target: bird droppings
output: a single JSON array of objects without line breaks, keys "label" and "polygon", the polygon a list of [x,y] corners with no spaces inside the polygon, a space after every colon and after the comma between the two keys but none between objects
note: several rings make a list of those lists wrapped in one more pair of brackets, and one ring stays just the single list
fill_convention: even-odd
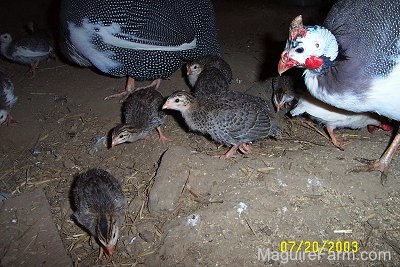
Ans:
[{"label": "bird droppings", "polygon": [[314,177],[309,177],[311,178],[307,178],[307,187],[310,188],[317,188],[322,186],[322,183],[320,178]]},{"label": "bird droppings", "polygon": [[243,213],[246,209],[247,211],[248,205],[242,202],[241,202],[236,206],[235,207],[239,216],[240,217],[242,213]]},{"label": "bird droppings", "polygon": [[196,214],[192,214],[187,217],[187,222],[186,224],[191,227],[193,227],[197,226],[200,222],[201,220],[200,215]]}]

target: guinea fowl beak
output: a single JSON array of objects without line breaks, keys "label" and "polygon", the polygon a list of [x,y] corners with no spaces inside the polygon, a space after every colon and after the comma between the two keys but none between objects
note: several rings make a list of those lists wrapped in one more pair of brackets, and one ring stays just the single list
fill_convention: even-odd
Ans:
[{"label": "guinea fowl beak", "polygon": [[169,109],[170,106],[168,101],[166,101],[162,107],[162,109]]},{"label": "guinea fowl beak", "polygon": [[279,75],[280,75],[289,69],[293,67],[298,66],[301,64],[295,60],[290,58],[288,50],[286,50],[282,52],[280,62],[279,60],[278,67],[278,71]]},{"label": "guinea fowl beak", "polygon": [[115,247],[114,245],[107,245],[109,246],[105,246],[106,253],[109,255],[112,255],[113,251],[114,253]]}]

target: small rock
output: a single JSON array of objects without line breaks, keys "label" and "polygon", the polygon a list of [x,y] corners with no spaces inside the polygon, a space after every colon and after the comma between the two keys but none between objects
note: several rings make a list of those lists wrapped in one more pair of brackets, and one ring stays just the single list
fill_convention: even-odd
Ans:
[{"label": "small rock", "polygon": [[72,160],[68,159],[63,162],[63,166],[68,169],[72,169],[75,165],[75,164]]},{"label": "small rock", "polygon": [[154,238],[154,234],[151,232],[147,230],[143,230],[143,231],[139,233],[140,238],[144,240],[146,242],[150,243],[154,241],[155,240]]},{"label": "small rock", "polygon": [[171,212],[175,207],[178,201],[188,177],[189,173],[190,160],[189,159],[191,154],[190,150],[184,147],[176,146],[177,147],[172,147],[165,152],[163,156],[155,177],[153,186],[150,192],[149,197],[148,205],[150,213],[157,214],[163,214]]}]

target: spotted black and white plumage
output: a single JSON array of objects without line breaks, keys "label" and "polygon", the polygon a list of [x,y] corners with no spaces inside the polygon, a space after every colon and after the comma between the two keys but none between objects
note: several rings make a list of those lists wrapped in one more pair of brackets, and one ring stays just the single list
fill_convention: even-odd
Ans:
[{"label": "spotted black and white plumage", "polygon": [[82,66],[94,66],[103,72],[117,77],[129,76],[138,81],[167,78],[180,67],[182,63],[209,54],[220,55],[220,50],[217,37],[213,7],[210,0],[167,0],[94,0],[90,1],[72,0],[63,0],[61,6],[61,19],[62,51],[74,62]]},{"label": "spotted black and white plumage", "polygon": [[240,146],[269,137],[281,138],[281,130],[271,120],[266,105],[260,105],[260,101],[254,101],[255,97],[249,96],[244,98],[242,93],[232,91],[228,91],[224,94],[218,96],[207,98],[197,98],[188,92],[182,91],[177,91],[168,98],[163,106],[163,109],[171,109],[180,111],[186,123],[191,130],[207,134],[214,140],[227,146],[233,146],[234,150],[227,158],[231,157]]},{"label": "spotted black and white plumage", "polygon": [[[392,120],[400,121],[400,27],[400,3],[396,0],[382,0],[378,1],[358,0],[340,0],[333,6],[328,14],[323,27],[319,26],[303,26],[300,18],[296,23],[298,27],[292,28],[289,39],[278,66],[278,72],[282,73],[289,68],[296,66],[306,68],[304,75],[305,83],[311,94],[322,101],[337,107],[355,112],[375,112]],[[382,174],[382,182],[385,180],[391,160],[395,152],[400,145],[400,135],[398,132],[391,144],[379,160],[373,162],[364,168],[360,168],[356,170],[379,170]]]},{"label": "spotted black and white plumage", "polygon": [[11,110],[18,98],[14,94],[14,86],[9,76],[1,66],[0,67],[0,83],[1,87],[0,98],[0,125],[7,122],[11,120],[10,113]]},{"label": "spotted black and white plumage", "polygon": [[111,146],[115,146],[119,144],[127,142],[129,143],[144,139],[149,136],[150,133],[156,129],[159,132],[161,141],[164,137],[160,128],[165,122],[166,114],[161,110],[164,100],[163,96],[156,89],[151,88],[149,89],[143,89],[135,91],[129,96],[123,104],[122,110],[123,116],[123,123],[119,124],[113,129]]}]

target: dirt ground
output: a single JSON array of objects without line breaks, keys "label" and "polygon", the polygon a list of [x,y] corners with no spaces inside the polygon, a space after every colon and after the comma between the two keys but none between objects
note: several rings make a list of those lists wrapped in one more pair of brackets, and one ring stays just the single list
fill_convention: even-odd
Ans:
[{"label": "dirt ground", "polygon": [[[337,136],[347,140],[344,152],[337,149],[322,135],[308,126],[302,118],[290,119],[281,114],[275,115],[275,119],[284,130],[283,140],[266,140],[254,144],[252,153],[226,161],[218,160],[212,156],[224,153],[227,149],[198,134],[189,132],[174,113],[169,113],[164,133],[174,140],[165,144],[159,144],[155,133],[150,142],[141,141],[107,149],[103,142],[113,127],[120,122],[120,104],[117,99],[104,102],[103,98],[123,88],[126,79],[109,77],[90,69],[76,67],[59,59],[41,64],[35,78],[30,80],[25,74],[27,67],[1,60],[2,64],[12,77],[18,101],[12,112],[18,124],[0,127],[0,191],[15,197],[42,187],[50,204],[52,217],[67,252],[76,266],[282,266],[399,266],[400,212],[399,174],[400,164],[398,157],[394,157],[386,186],[381,185],[378,173],[352,173],[351,168],[360,164],[355,158],[378,158],[387,145],[392,134],[378,130],[372,135],[366,130],[337,130]],[[234,79],[231,89],[259,95],[269,99],[271,95],[270,78],[277,75],[276,66],[288,33],[288,25],[294,16],[302,14],[306,22],[314,24],[322,21],[326,13],[326,7],[310,7],[275,5],[266,0],[262,1],[214,0],[219,38],[225,59],[232,67]],[[70,186],[74,175],[94,167],[106,169],[120,180],[129,203],[116,252],[109,258],[97,259],[98,245],[70,219],[72,212],[69,198]],[[18,35],[23,33],[22,24],[34,19],[41,25],[51,22],[58,3],[50,1],[1,0],[0,8],[0,30]],[[329,258],[326,253],[319,260],[305,259],[289,260],[287,264],[285,258],[271,255],[279,251],[288,241],[310,241],[328,245],[333,242],[338,250],[347,242],[358,245],[357,259],[344,260]],[[169,79],[162,81],[160,91],[165,97],[177,89],[189,89],[180,70]],[[369,259],[361,259],[361,251],[369,252]],[[10,241],[2,234],[0,241],[3,245]],[[298,70],[291,70],[288,74],[301,75]],[[25,216],[38,216],[34,211]],[[1,260],[6,251],[0,251]]]}]

